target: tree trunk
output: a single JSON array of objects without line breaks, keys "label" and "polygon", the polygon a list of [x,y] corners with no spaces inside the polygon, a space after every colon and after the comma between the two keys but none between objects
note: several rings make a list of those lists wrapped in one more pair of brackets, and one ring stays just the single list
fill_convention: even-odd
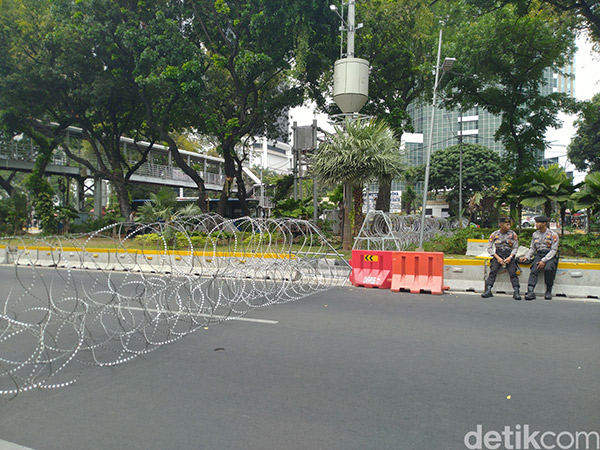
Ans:
[{"label": "tree trunk", "polygon": [[110,180],[116,192],[120,210],[121,215],[126,221],[129,220],[132,211],[129,197],[129,193],[127,183],[123,177],[118,176]]},{"label": "tree trunk", "polygon": [[348,183],[344,183],[344,210],[343,231],[342,236],[343,240],[342,245],[343,250],[348,251],[352,249],[352,232],[350,220],[350,213],[352,206],[352,186]]},{"label": "tree trunk", "polygon": [[203,178],[191,167],[187,163],[179,151],[177,144],[165,128],[151,121],[150,122],[151,127],[157,132],[158,132],[162,140],[166,141],[173,159],[178,167],[195,182],[199,193],[198,205],[203,212],[208,212],[208,207],[206,201],[204,201],[205,193],[205,184]]},{"label": "tree trunk", "polygon": [[1,187],[6,191],[10,198],[11,197],[12,197],[14,193],[14,189],[11,183],[11,181],[15,173],[16,172],[12,172],[12,174],[7,179],[3,178],[0,174],[0,187]]},{"label": "tree trunk", "polygon": [[587,208],[587,220],[586,233],[589,234],[591,233],[591,226],[592,214],[592,210],[591,208]]},{"label": "tree trunk", "polygon": [[354,214],[354,218],[353,237],[358,235],[359,232],[364,220],[364,215],[362,210],[364,201],[363,194],[363,186],[353,186],[353,192]]},{"label": "tree trunk", "polygon": [[247,201],[246,202],[247,197],[247,193],[243,176],[243,166],[241,162],[239,162],[236,168],[237,195],[238,200],[240,201],[240,205],[242,209],[244,216],[250,216],[250,212]]},{"label": "tree trunk", "polygon": [[378,192],[375,208],[376,210],[380,210],[386,212],[390,212],[391,194],[392,177],[388,175],[384,175],[379,181]]},{"label": "tree trunk", "polygon": [[227,203],[231,193],[233,182],[236,177],[235,163],[231,154],[234,145],[232,140],[222,143],[222,149],[224,161],[224,166],[226,179],[224,183],[219,202],[218,209],[218,214],[224,217],[227,211]]},{"label": "tree trunk", "polygon": [[544,205],[544,213],[546,216],[546,217],[550,218],[552,214],[552,202],[550,201],[546,201]]}]

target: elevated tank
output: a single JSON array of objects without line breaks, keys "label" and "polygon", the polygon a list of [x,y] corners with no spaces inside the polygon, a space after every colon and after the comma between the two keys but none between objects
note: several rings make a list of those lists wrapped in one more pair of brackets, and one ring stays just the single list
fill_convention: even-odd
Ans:
[{"label": "elevated tank", "polygon": [[334,100],[343,113],[358,113],[368,98],[368,83],[369,65],[368,61],[358,58],[345,58],[336,61],[334,67],[334,83],[333,96]]}]

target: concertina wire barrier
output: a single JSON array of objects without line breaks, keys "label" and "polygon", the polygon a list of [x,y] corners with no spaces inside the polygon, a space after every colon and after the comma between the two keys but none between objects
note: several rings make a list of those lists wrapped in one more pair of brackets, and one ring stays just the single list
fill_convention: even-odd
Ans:
[{"label": "concertina wire barrier", "polygon": [[[180,217],[170,222],[139,225],[123,223],[108,226],[86,237],[72,238],[57,236],[24,241],[19,238],[0,239],[6,255],[3,263],[14,263],[15,277],[0,306],[0,395],[13,395],[36,388],[59,388],[75,383],[84,366],[114,366],[150,352],[210,324],[237,318],[256,308],[293,301],[344,283],[349,278],[349,264],[332,248],[318,228],[308,221],[291,219],[280,220],[251,218],[229,219],[209,214],[192,217]],[[100,240],[103,248],[94,248]]]},{"label": "concertina wire barrier", "polygon": [[[400,215],[387,213],[377,210],[371,210],[367,214],[358,235],[355,239],[353,249],[358,250],[397,251],[403,251],[413,245],[418,245],[421,225],[421,215]],[[450,236],[458,225],[443,218],[426,217],[424,228],[424,241],[430,240],[437,235]],[[469,223],[463,219],[463,226]]]}]

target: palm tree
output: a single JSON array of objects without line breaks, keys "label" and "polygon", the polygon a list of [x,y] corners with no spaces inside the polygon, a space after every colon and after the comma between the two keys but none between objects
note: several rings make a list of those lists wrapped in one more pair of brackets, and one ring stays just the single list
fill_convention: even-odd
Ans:
[{"label": "palm tree", "polygon": [[521,203],[524,206],[533,207],[544,206],[544,213],[547,217],[551,216],[554,202],[558,203],[560,208],[562,232],[564,235],[564,217],[567,203],[574,191],[574,187],[572,183],[572,179],[567,176],[563,168],[558,165],[553,165],[545,169],[542,167],[536,172],[532,174],[533,179],[524,193]]},{"label": "palm tree", "polygon": [[321,145],[317,153],[313,169],[320,180],[330,185],[345,183],[343,241],[343,248],[348,251],[352,247],[352,231],[350,227],[350,208],[352,195],[354,200],[355,233],[362,223],[362,192],[364,184],[376,179],[399,176],[405,165],[398,142],[389,126],[381,121],[370,120],[366,121],[358,119],[354,121],[346,121],[343,127],[336,127],[328,142]]},{"label": "palm tree", "polygon": [[588,209],[588,219],[587,223],[588,228],[586,232],[590,233],[591,223],[592,211],[597,211],[600,207],[600,171],[588,173],[586,177],[582,188],[578,191],[572,194],[571,199],[575,201],[575,207],[577,210],[582,209]]},{"label": "palm tree", "polygon": [[531,172],[529,172],[517,178],[505,177],[501,185],[498,193],[496,197],[496,207],[498,207],[504,203],[508,204],[510,209],[509,215],[513,220],[513,222],[518,223],[520,228],[522,221],[522,206],[521,201],[524,197],[527,186],[532,182],[533,176]]}]

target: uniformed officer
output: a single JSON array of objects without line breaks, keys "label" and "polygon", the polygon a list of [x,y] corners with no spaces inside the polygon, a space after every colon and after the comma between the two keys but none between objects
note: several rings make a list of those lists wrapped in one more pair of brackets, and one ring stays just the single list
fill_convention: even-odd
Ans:
[{"label": "uniformed officer", "polygon": [[490,273],[485,283],[485,290],[481,297],[486,298],[493,296],[491,290],[495,282],[497,274],[501,266],[505,264],[509,273],[512,285],[514,290],[513,297],[516,300],[520,300],[520,286],[517,274],[517,268],[515,256],[518,250],[518,236],[514,231],[510,230],[511,222],[509,218],[503,217],[499,219],[499,229],[491,234],[488,241],[488,252],[492,258],[490,265]]},{"label": "uniformed officer", "polygon": [[544,216],[538,216],[534,218],[535,222],[536,230],[533,234],[530,248],[525,256],[520,259],[521,262],[527,262],[531,261],[531,257],[534,256],[531,266],[530,276],[528,282],[528,290],[525,296],[525,300],[532,300],[536,298],[534,291],[537,282],[539,271],[543,269],[546,288],[546,292],[544,297],[547,301],[552,299],[552,289],[557,269],[558,259],[557,255],[559,240],[558,234],[548,228],[549,217]]}]

